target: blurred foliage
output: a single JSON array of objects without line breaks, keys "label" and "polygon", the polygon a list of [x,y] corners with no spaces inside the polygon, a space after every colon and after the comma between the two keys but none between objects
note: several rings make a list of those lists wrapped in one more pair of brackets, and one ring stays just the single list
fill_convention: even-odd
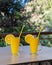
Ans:
[{"label": "blurred foliage", "polygon": [[5,40],[4,42],[4,38],[0,37],[0,47],[5,47],[6,45]]},{"label": "blurred foliage", "polygon": [[[30,32],[35,32],[39,31],[40,28],[39,28],[42,24],[43,28],[43,32],[49,31],[47,32],[52,32],[52,0],[32,0],[30,3],[29,1],[25,7],[26,11],[25,12],[25,16],[29,18],[26,19],[26,21],[28,24],[29,27],[30,25],[29,32],[32,31]],[[42,36],[41,34],[40,38],[40,41],[41,45],[48,46],[52,47],[52,34],[50,35],[46,35]],[[30,31],[30,29],[31,29],[31,30]],[[26,31],[27,31],[27,30],[26,29]],[[42,38],[42,39],[41,40],[41,38]],[[46,38],[47,38],[47,39],[46,40]]]},{"label": "blurred foliage", "polygon": [[[39,28],[42,24],[43,28],[43,32],[50,31],[48,32],[52,32],[52,0],[29,0],[29,2],[24,6],[23,6],[20,4],[21,0],[20,0],[15,3],[14,4],[14,0],[6,0],[8,1],[4,0],[1,0],[0,3],[0,33],[17,33],[15,32],[20,33],[22,25],[25,25],[24,32],[38,32],[39,30]],[[42,45],[51,46],[52,48],[52,39],[47,39],[46,41],[45,37],[50,38],[48,37],[52,38],[52,35],[46,35],[42,36],[41,34],[40,39],[42,38],[44,39],[40,40],[40,42]],[[25,45],[26,44],[24,40],[24,37],[21,38],[21,43]],[[1,44],[0,46],[2,46]]]},{"label": "blurred foliage", "polygon": [[52,47],[52,34],[48,35],[41,35],[40,40],[41,45]]},{"label": "blurred foliage", "polygon": [[10,28],[14,26],[17,26],[17,24],[16,20],[21,18],[22,14],[22,11],[25,9],[23,8],[25,7],[21,6],[20,1],[14,2],[14,0],[3,0],[5,1],[1,0],[0,3],[0,27],[10,27]]}]

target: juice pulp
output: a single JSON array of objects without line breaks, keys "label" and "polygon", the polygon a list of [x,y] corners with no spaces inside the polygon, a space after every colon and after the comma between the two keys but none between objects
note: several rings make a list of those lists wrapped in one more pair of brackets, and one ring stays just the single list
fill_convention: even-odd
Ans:
[{"label": "juice pulp", "polygon": [[33,55],[35,53],[36,54],[38,50],[38,46],[39,40],[38,38],[36,38],[32,39],[32,42],[30,44],[30,50]]},{"label": "juice pulp", "polygon": [[11,51],[13,55],[17,55],[18,53],[19,46],[20,42],[20,38],[19,37],[15,37],[11,39]]}]

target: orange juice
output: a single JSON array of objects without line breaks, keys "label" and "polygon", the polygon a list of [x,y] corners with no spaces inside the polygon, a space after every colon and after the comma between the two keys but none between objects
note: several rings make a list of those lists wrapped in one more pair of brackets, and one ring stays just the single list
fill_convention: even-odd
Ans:
[{"label": "orange juice", "polygon": [[18,53],[20,41],[20,37],[15,37],[11,39],[11,50],[13,55],[17,55]]},{"label": "orange juice", "polygon": [[32,38],[32,42],[30,44],[30,50],[33,55],[35,53],[36,54],[38,50],[38,46],[39,40],[36,36],[33,40]]},{"label": "orange juice", "polygon": [[28,34],[25,36],[25,40],[30,46],[30,51],[32,54],[37,53],[39,41],[39,38],[38,37],[34,37],[32,34]]}]

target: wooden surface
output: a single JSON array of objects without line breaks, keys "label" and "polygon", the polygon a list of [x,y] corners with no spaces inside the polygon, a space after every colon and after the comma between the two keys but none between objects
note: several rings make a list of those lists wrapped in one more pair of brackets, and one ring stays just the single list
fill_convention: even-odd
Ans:
[{"label": "wooden surface", "polygon": [[52,60],[52,48],[43,46],[39,46],[38,50],[37,55],[32,55],[30,54],[30,50],[29,46],[24,46],[20,47],[20,48],[18,56],[12,56],[11,52],[10,47],[0,47],[0,65],[6,65],[10,64],[8,65],[12,64],[16,64],[25,63],[36,62],[40,62],[50,60]]},{"label": "wooden surface", "polygon": [[[28,35],[26,34],[38,35],[39,32],[24,32],[23,31],[22,36]],[[3,37],[4,37],[8,34],[14,34],[15,36],[19,36],[19,33],[0,33],[0,36]],[[52,32],[42,32],[39,34],[44,35],[48,35],[52,34]]]}]

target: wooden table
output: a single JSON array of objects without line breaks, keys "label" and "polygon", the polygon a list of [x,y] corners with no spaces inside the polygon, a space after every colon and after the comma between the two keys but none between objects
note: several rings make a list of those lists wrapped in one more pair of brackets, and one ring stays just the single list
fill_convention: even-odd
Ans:
[{"label": "wooden table", "polygon": [[[29,65],[30,62],[32,64],[33,63],[43,62],[52,61],[52,48],[44,46],[39,46],[37,55],[32,55],[30,54],[30,50],[29,46],[24,46],[20,47],[19,54],[18,56],[12,56],[11,51],[9,46],[5,47],[0,47],[0,65],[11,65],[9,64],[14,65],[12,64],[16,65],[14,64],[19,65],[17,64],[22,65],[23,64],[24,65],[28,64]],[[34,64],[34,65],[35,65],[36,64]]]}]

